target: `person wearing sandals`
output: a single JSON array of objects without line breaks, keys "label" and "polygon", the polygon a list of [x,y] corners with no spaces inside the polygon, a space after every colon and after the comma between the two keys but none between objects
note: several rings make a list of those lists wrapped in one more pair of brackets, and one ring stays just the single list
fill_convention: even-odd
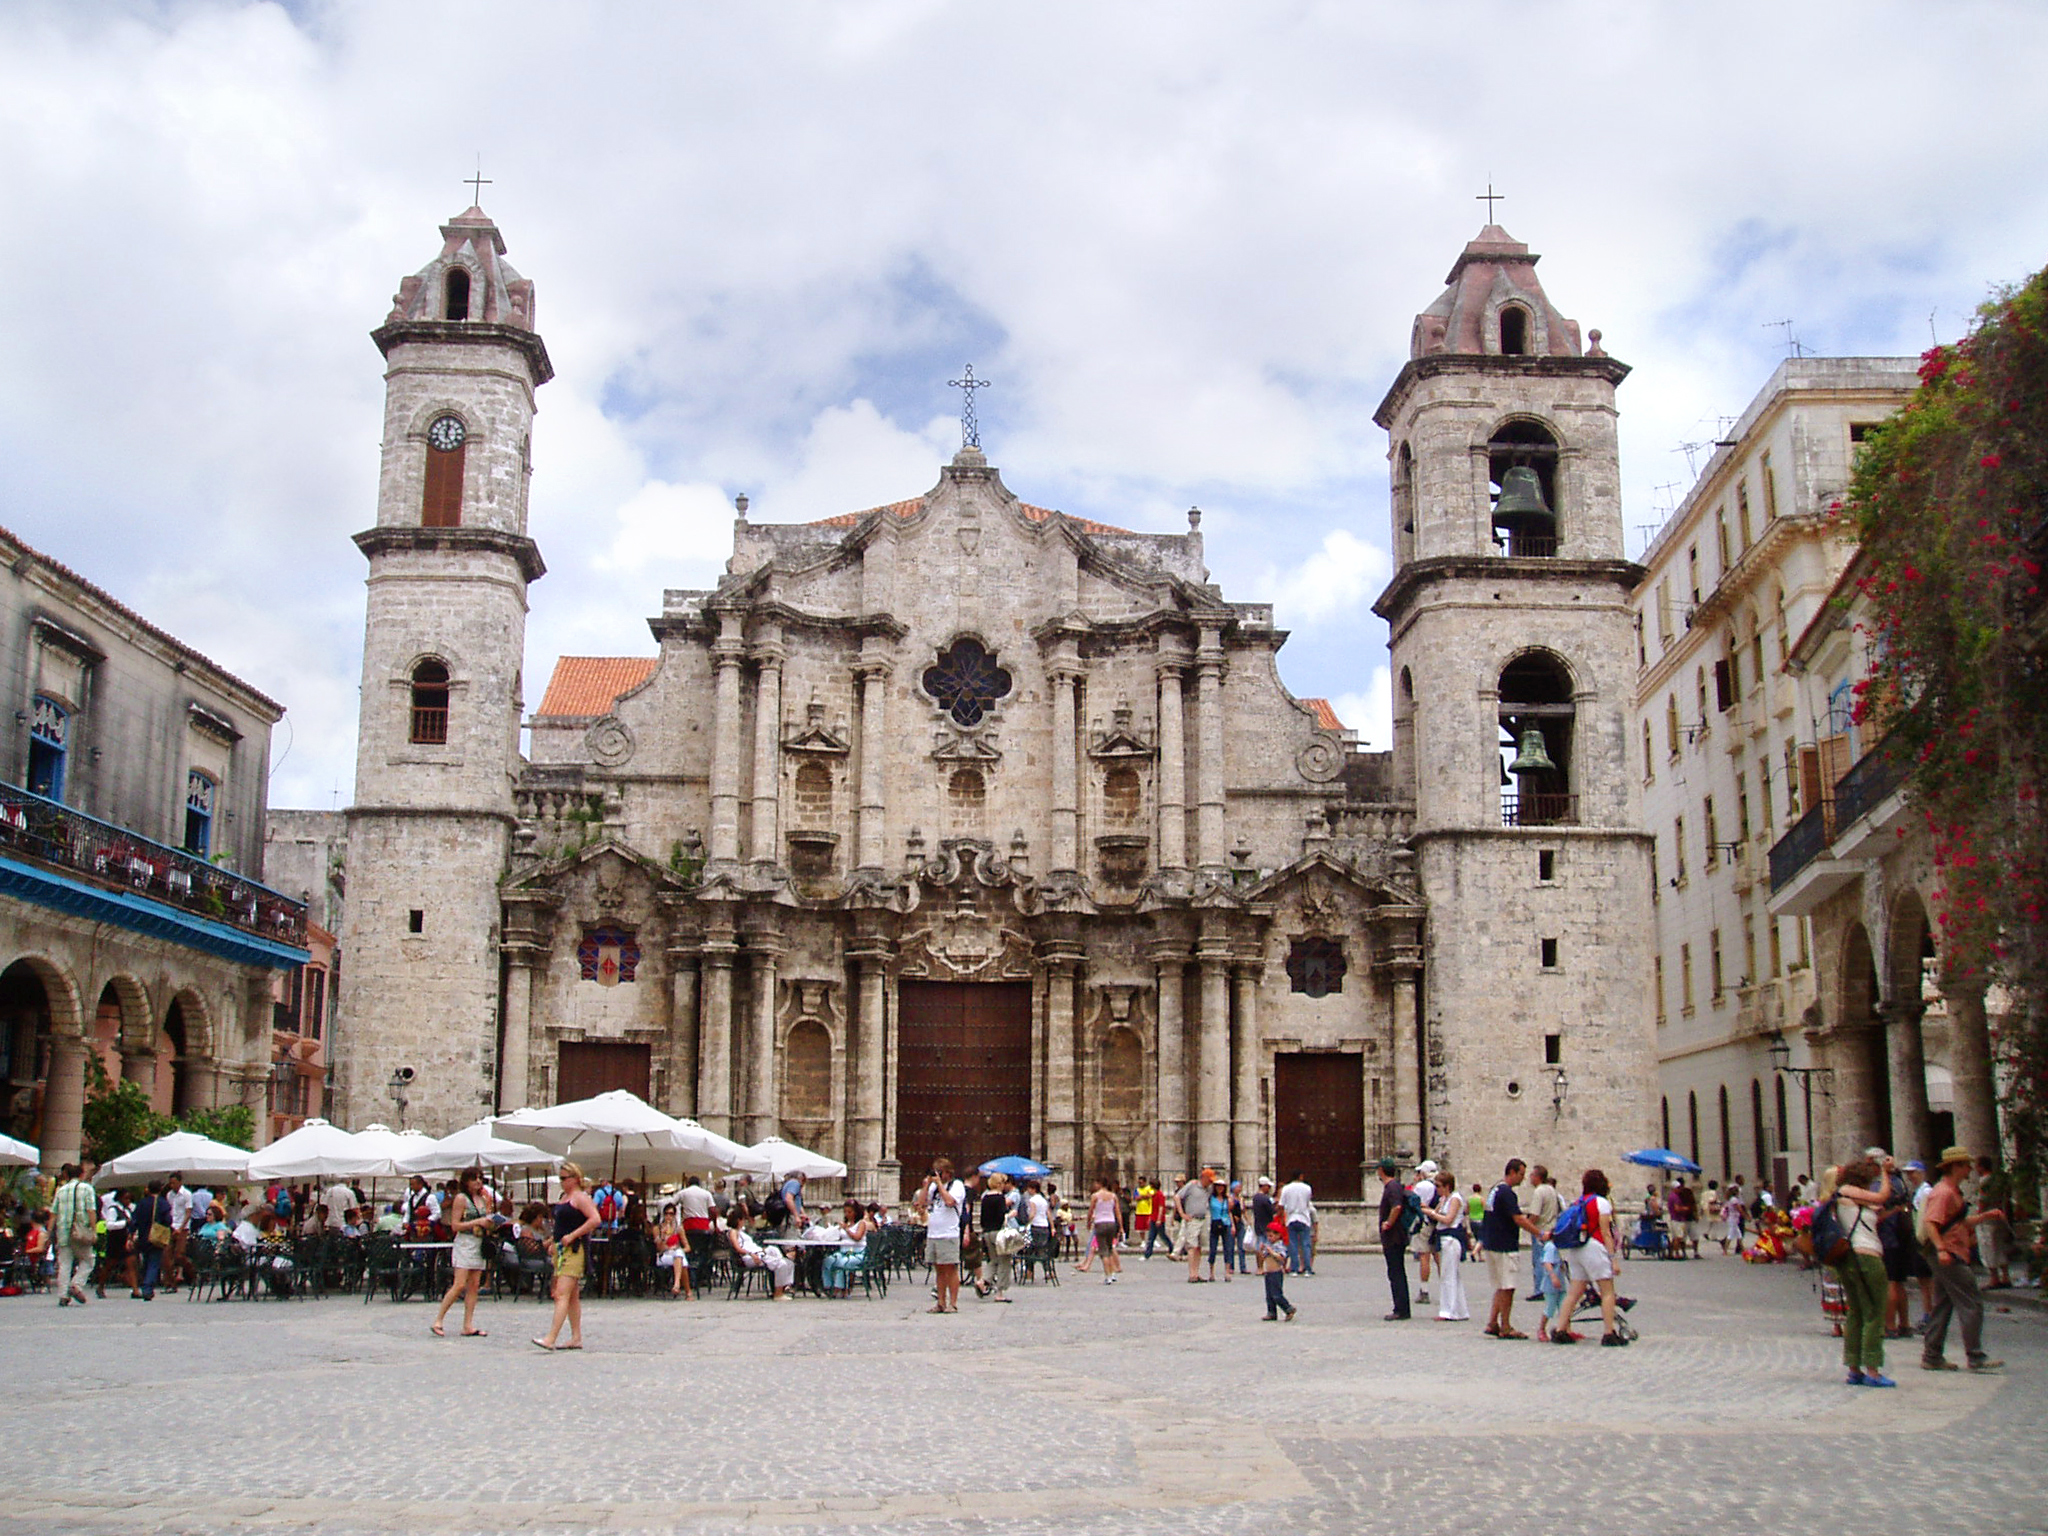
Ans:
[{"label": "person wearing sandals", "polygon": [[980,1200],[979,1225],[982,1234],[985,1268],[976,1288],[981,1299],[1008,1303],[1012,1299],[1008,1296],[1016,1258],[1007,1233],[1013,1228],[1011,1182],[1006,1174],[993,1174]]},{"label": "person wearing sandals", "polygon": [[1540,1239],[1542,1229],[1522,1211],[1516,1191],[1524,1179],[1525,1163],[1516,1157],[1507,1162],[1502,1179],[1485,1198],[1479,1236],[1484,1253],[1492,1295],[1486,1334],[1503,1339],[1523,1339],[1527,1337],[1512,1326],[1512,1309],[1518,1287],[1521,1236],[1524,1231]]},{"label": "person wearing sandals", "polygon": [[879,1224],[864,1212],[858,1200],[849,1199],[842,1204],[842,1241],[850,1245],[827,1253],[822,1262],[822,1285],[828,1295],[845,1296],[851,1293],[851,1272],[863,1261],[871,1234],[877,1230]]},{"label": "person wearing sandals", "polygon": [[483,1192],[484,1182],[481,1170],[472,1166],[461,1174],[458,1193],[445,1205],[444,1212],[453,1235],[451,1259],[453,1276],[429,1330],[437,1337],[445,1337],[444,1319],[458,1299],[463,1303],[462,1337],[484,1337],[486,1332],[473,1326],[480,1284],[485,1271],[484,1238],[499,1220]]},{"label": "person wearing sandals", "polygon": [[1426,1213],[1434,1225],[1440,1273],[1439,1321],[1463,1321],[1469,1318],[1462,1277],[1462,1263],[1467,1245],[1466,1197],[1459,1192],[1452,1177],[1446,1172],[1440,1175],[1439,1187],[1441,1194],[1438,1203]]},{"label": "person wearing sandals", "polygon": [[1117,1245],[1122,1228],[1121,1200],[1108,1177],[1099,1175],[1089,1202],[1089,1217],[1095,1250],[1102,1256],[1105,1285],[1114,1284],[1122,1271]]},{"label": "person wearing sandals", "polygon": [[[585,1241],[600,1224],[600,1214],[585,1188],[581,1168],[573,1162],[563,1162],[558,1172],[563,1194],[552,1210],[553,1235],[548,1247],[554,1262],[554,1313],[546,1334],[530,1341],[544,1351],[583,1349],[581,1294],[587,1255]],[[566,1322],[572,1335],[565,1345],[556,1342]]]},{"label": "person wearing sandals", "polygon": [[935,1305],[928,1311],[941,1314],[957,1311],[961,1252],[962,1218],[966,1200],[966,1188],[954,1175],[953,1165],[947,1158],[936,1159],[914,1202],[926,1220],[926,1258],[935,1271]]}]

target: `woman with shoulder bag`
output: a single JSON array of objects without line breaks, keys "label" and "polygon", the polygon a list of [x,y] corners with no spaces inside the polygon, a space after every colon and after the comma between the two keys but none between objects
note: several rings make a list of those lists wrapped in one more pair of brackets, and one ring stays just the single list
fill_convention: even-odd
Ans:
[{"label": "woman with shoulder bag", "polygon": [[[1850,1253],[1832,1265],[1846,1294],[1846,1316],[1842,1329],[1846,1385],[1891,1388],[1897,1383],[1883,1374],[1884,1324],[1887,1296],[1882,1243],[1876,1222],[1889,1194],[1882,1169],[1874,1159],[1864,1155],[1843,1166],[1834,1195],[1840,1223],[1850,1243]],[[1847,1202],[1852,1209],[1842,1210],[1839,1202]]]},{"label": "woman with shoulder bag", "polygon": [[461,1173],[458,1189],[444,1206],[444,1215],[453,1234],[451,1260],[453,1276],[429,1330],[437,1337],[445,1337],[443,1324],[448,1311],[459,1298],[464,1304],[462,1337],[485,1337],[487,1332],[473,1326],[481,1279],[485,1271],[484,1238],[499,1222],[483,1192],[484,1178],[480,1168],[472,1167]]},{"label": "woman with shoulder bag", "polygon": [[1439,1188],[1443,1192],[1439,1203],[1428,1213],[1435,1226],[1440,1272],[1440,1299],[1438,1321],[1469,1321],[1461,1270],[1467,1244],[1466,1201],[1447,1172],[1439,1171]]}]

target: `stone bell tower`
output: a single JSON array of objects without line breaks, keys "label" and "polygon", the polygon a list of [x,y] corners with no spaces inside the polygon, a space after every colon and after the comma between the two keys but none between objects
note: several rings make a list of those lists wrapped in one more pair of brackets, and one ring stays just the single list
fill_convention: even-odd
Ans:
[{"label": "stone bell tower", "polygon": [[436,1134],[457,1128],[493,1108],[499,980],[499,884],[507,864],[522,701],[520,679],[528,587],[545,569],[526,528],[533,393],[553,372],[534,321],[534,287],[506,262],[504,238],[480,207],[442,225],[443,249],[419,274],[404,279],[375,341],[386,360],[387,396],[376,524],[354,538],[370,564],[355,799],[349,810],[342,1008],[350,1037],[340,1065],[338,1115],[354,1125],[396,1117],[394,1074],[408,1101],[406,1122]]},{"label": "stone bell tower", "polygon": [[1390,624],[1395,713],[1395,773],[1414,798],[1417,874],[1428,903],[1423,1040],[1427,1148],[1466,1182],[1490,1179],[1513,1154],[1548,1164],[1563,1179],[1651,1139],[1655,1088],[1649,848],[1625,748],[1635,658],[1627,597],[1642,571],[1624,557],[1614,392],[1628,371],[1551,304],[1535,274],[1536,255],[1491,223],[1456,257],[1445,294],[1415,319],[1410,357],[1374,418],[1390,435],[1395,573],[1375,608]]}]

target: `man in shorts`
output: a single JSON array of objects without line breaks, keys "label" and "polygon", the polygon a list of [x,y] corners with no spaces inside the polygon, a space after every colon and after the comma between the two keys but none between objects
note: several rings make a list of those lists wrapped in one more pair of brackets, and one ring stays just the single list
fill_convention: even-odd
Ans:
[{"label": "man in shorts", "polygon": [[1665,1201],[1669,1243],[1674,1251],[1690,1255],[1694,1242],[1694,1225],[1697,1215],[1697,1203],[1695,1193],[1680,1176],[1675,1181]]},{"label": "man in shorts", "polygon": [[1203,1278],[1199,1272],[1206,1243],[1209,1215],[1209,1186],[1215,1177],[1212,1170],[1203,1168],[1198,1175],[1187,1180],[1175,1194],[1175,1205],[1180,1217],[1179,1241],[1188,1261],[1188,1283],[1203,1283]]},{"label": "man in shorts", "polygon": [[1524,1231],[1540,1239],[1542,1230],[1521,1210],[1516,1190],[1523,1182],[1526,1164],[1517,1157],[1507,1162],[1502,1180],[1485,1197],[1484,1214],[1480,1222],[1480,1240],[1486,1261],[1492,1297],[1485,1334],[1502,1339],[1523,1339],[1528,1336],[1512,1328],[1512,1308],[1518,1283],[1521,1236]]}]

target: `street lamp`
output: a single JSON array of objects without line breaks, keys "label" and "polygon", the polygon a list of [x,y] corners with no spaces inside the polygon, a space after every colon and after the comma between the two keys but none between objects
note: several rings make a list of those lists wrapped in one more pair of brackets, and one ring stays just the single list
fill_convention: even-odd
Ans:
[{"label": "street lamp", "polygon": [[1824,1093],[1832,1079],[1833,1068],[1790,1065],[1791,1047],[1783,1036],[1775,1036],[1769,1049],[1776,1073],[1797,1077],[1802,1089],[1805,1126],[1806,1173],[1811,1174],[1815,1164],[1812,1125],[1812,1096],[1814,1079],[1822,1079]]},{"label": "street lamp", "polygon": [[1566,1070],[1561,1065],[1553,1072],[1553,1104],[1554,1118],[1561,1118],[1562,1111],[1568,1092],[1569,1082]]},{"label": "street lamp", "polygon": [[387,1083],[387,1091],[396,1108],[399,1129],[403,1131],[405,1127],[405,1113],[409,1103],[408,1089],[415,1076],[415,1070],[408,1066],[401,1066],[393,1071]]}]

